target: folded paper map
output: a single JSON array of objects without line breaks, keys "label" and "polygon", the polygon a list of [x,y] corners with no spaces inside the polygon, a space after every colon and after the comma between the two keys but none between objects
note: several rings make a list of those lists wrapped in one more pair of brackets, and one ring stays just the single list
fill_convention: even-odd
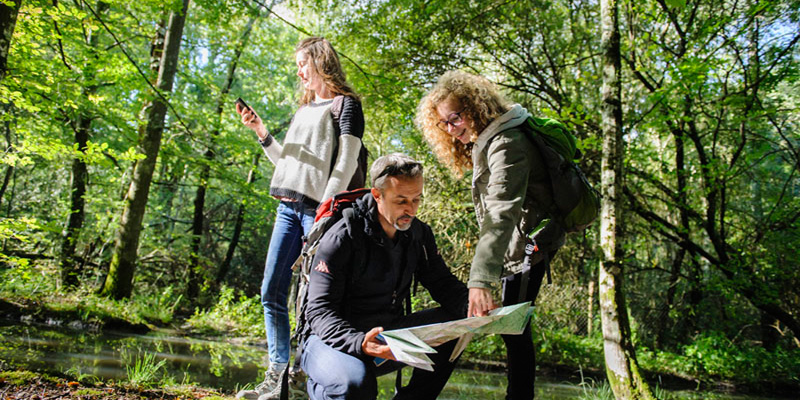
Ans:
[{"label": "folded paper map", "polygon": [[450,357],[451,361],[455,360],[464,350],[475,334],[502,334],[513,335],[522,333],[534,308],[527,302],[492,310],[486,317],[473,317],[447,322],[393,330],[381,332],[381,337],[391,349],[392,353],[397,360],[411,366],[429,371],[433,371],[433,363],[426,354],[435,353],[434,347],[454,339],[458,339],[456,346]]}]

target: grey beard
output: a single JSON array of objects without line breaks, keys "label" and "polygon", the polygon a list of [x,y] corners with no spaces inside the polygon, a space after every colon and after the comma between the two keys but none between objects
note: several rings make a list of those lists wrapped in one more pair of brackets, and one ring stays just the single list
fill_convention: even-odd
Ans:
[{"label": "grey beard", "polygon": [[[393,226],[396,230],[403,231],[407,231],[411,226],[413,221],[413,217],[411,217],[411,221],[403,228],[398,225],[397,221],[396,220],[393,224]],[[403,216],[406,217],[410,217],[408,216]]]}]

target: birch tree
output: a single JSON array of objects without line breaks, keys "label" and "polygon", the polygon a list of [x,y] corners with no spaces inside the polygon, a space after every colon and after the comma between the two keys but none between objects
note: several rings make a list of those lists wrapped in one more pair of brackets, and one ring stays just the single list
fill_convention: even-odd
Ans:
[{"label": "birch tree", "polygon": [[601,173],[601,192],[603,196],[601,215],[601,226],[600,237],[602,252],[599,275],[599,294],[605,359],[607,376],[617,399],[654,399],[642,376],[637,362],[629,324],[623,286],[624,270],[621,221],[623,162],[622,114],[620,73],[621,65],[618,19],[618,6],[616,0],[601,0],[601,49],[603,53],[602,68],[603,74],[601,115],[602,119],[603,145]]}]

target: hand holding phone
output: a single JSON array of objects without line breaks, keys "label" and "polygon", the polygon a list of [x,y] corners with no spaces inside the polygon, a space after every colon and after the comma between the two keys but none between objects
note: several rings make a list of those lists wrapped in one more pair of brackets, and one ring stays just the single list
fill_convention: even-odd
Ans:
[{"label": "hand holding phone", "polygon": [[242,119],[241,118],[242,123],[254,129],[255,129],[255,125],[250,124],[255,124],[259,121],[259,117],[251,107],[241,98],[237,98],[236,103],[236,111],[241,115]]},{"label": "hand holding phone", "polygon": [[241,122],[246,126],[256,132],[260,140],[264,140],[268,133],[259,117],[251,107],[241,98],[237,98],[235,102],[236,110],[241,116]]},{"label": "hand holding phone", "polygon": [[253,111],[245,102],[244,100],[239,97],[235,102],[238,107],[237,108],[237,112],[239,112],[241,113],[240,109],[243,110],[247,109],[248,110]]}]

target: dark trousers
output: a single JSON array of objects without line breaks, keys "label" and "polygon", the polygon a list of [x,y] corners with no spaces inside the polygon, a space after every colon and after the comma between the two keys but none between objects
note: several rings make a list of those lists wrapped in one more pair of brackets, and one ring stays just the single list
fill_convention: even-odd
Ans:
[{"label": "dark trousers", "polygon": [[[388,361],[376,367],[372,359],[366,360],[335,350],[327,345],[316,335],[312,335],[306,342],[301,358],[301,366],[308,376],[307,389],[311,400],[344,399],[375,399],[377,395],[377,377],[400,369],[405,365],[394,361]],[[437,398],[453,371],[455,363],[448,360],[456,344],[454,340],[433,348],[438,352],[427,356],[434,362],[434,371],[426,371],[414,367],[409,384],[398,389],[394,399],[424,400]],[[383,327],[387,330],[448,321],[459,318],[448,313],[439,308],[411,314],[395,321],[391,327]]]},{"label": "dark trousers", "polygon": [[[521,335],[501,335],[507,349],[507,374],[508,382],[506,400],[526,400],[533,399],[534,395],[535,365],[535,349],[533,343],[530,323],[528,324]],[[530,271],[525,295],[520,298],[523,280],[523,275],[525,271],[503,278],[503,307],[529,301],[534,304],[546,270],[546,263],[542,261],[532,266]]]}]

